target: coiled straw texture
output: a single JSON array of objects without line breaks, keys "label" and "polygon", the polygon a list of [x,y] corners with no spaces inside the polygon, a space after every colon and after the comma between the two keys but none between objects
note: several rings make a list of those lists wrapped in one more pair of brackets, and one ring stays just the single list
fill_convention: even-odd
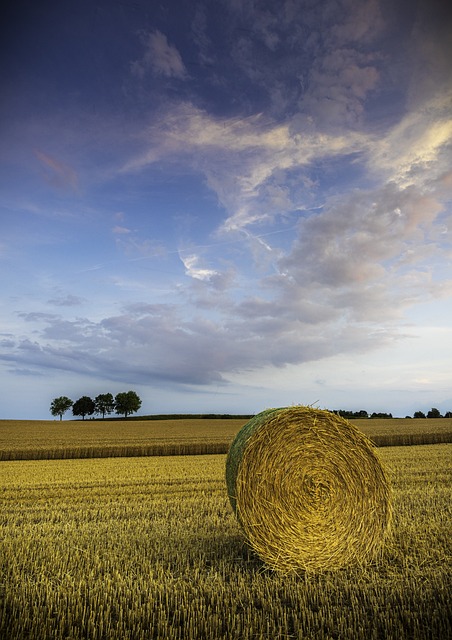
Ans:
[{"label": "coiled straw texture", "polygon": [[226,480],[230,501],[250,545],[268,567],[278,571],[289,572],[300,570],[329,570],[364,562],[374,556],[381,547],[391,522],[391,492],[385,472],[369,439],[348,421],[328,411],[307,407],[298,406],[287,408],[266,410],[253,418],[238,433],[229,450],[226,466]]}]

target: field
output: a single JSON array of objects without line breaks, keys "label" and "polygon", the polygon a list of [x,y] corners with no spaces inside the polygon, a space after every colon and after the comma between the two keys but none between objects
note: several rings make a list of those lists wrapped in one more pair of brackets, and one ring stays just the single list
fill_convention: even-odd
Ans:
[{"label": "field", "polygon": [[[161,455],[179,455],[213,453],[226,453],[232,440],[247,419],[227,419],[181,418],[172,420],[162,420],[48,421],[26,421],[0,420],[0,460],[50,459]],[[418,444],[435,444],[452,441],[452,419],[369,419],[352,421],[379,446]]]},{"label": "field", "polygon": [[[268,571],[246,545],[228,501],[224,480],[225,454],[145,456],[124,457],[102,457],[95,459],[30,459],[0,461],[0,476],[2,489],[0,575],[0,637],[10,640],[223,640],[287,639],[310,640],[445,639],[452,636],[451,565],[452,444],[383,447],[379,454],[389,471],[394,492],[395,517],[391,536],[379,559],[370,565],[319,574],[281,575]],[[47,423],[64,430],[73,429],[72,439],[49,443],[47,434],[34,425],[32,445],[19,434],[14,442],[3,436],[2,450],[74,450],[78,447],[147,446],[151,434],[135,423],[116,423],[117,432],[104,441],[95,421],[82,423]],[[238,429],[229,421],[223,425],[193,425],[189,437],[180,424],[167,424],[163,434],[154,426],[155,444],[211,443],[213,428],[220,442],[228,442]],[[87,444],[85,427],[91,440]]]}]

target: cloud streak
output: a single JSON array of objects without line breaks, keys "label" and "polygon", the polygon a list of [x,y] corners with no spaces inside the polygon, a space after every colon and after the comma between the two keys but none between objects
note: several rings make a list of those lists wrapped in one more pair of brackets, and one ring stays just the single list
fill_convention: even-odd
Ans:
[{"label": "cloud streak", "polygon": [[60,160],[39,150],[35,150],[35,155],[42,165],[47,170],[44,174],[44,178],[51,186],[59,188],[77,190],[78,186],[78,177],[76,171],[71,167]]}]

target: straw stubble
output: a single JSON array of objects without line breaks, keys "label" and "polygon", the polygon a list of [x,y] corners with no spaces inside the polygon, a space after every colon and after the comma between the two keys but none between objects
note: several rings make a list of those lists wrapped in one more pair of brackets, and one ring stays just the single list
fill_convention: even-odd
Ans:
[{"label": "straw stubble", "polygon": [[335,569],[365,561],[374,556],[381,547],[389,527],[391,519],[390,487],[383,468],[369,439],[348,421],[330,412],[314,408],[298,406],[284,409],[270,409],[259,414],[247,423],[237,435],[229,450],[226,467],[226,480],[231,503],[250,545],[270,568],[280,571]]}]

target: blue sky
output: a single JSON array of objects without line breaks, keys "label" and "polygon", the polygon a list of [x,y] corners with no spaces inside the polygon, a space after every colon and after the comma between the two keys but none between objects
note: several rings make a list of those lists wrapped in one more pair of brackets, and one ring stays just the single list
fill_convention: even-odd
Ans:
[{"label": "blue sky", "polygon": [[28,2],[19,0],[7,9],[2,36],[0,247],[1,283],[0,339],[1,418],[48,418],[51,399],[62,394],[72,398],[135,389],[143,400],[142,413],[202,412],[253,413],[272,406],[314,404],[322,408],[385,411],[401,417],[434,407],[452,411],[452,65],[452,11],[440,0],[324,0],[158,2],[133,1]]}]

